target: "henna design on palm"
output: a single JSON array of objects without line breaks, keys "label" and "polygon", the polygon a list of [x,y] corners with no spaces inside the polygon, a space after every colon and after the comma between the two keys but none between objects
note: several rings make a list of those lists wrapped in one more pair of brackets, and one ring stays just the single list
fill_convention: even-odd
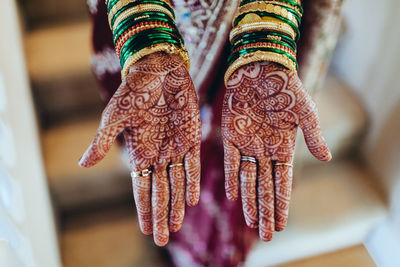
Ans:
[{"label": "henna design on palm", "polygon": [[129,156],[131,171],[137,171],[149,169],[153,172],[148,176],[141,176],[132,178],[133,191],[137,209],[140,228],[144,234],[153,234],[155,243],[160,246],[167,244],[169,237],[169,231],[175,232],[180,229],[184,215],[186,193],[186,202],[190,207],[195,205],[199,202],[200,188],[200,150],[201,132],[198,102],[192,81],[184,64],[180,58],[160,52],[152,54],[142,59],[132,67],[129,74],[115,93],[102,114],[101,123],[94,139],[78,164],[84,167],[90,167],[104,158],[119,133],[123,132]]},{"label": "henna design on palm", "polygon": [[[283,230],[287,223],[289,204],[292,187],[292,167],[287,165],[274,165],[278,163],[293,163],[296,133],[298,125],[302,129],[309,151],[318,159],[322,161],[328,161],[332,158],[330,152],[322,135],[319,123],[316,106],[296,74],[275,63],[267,62],[255,62],[238,69],[229,79],[223,105],[222,120],[222,131],[224,148],[225,186],[228,199],[236,201],[240,189],[245,220],[248,226],[254,228],[258,227],[260,238],[265,241],[271,240],[274,232]],[[257,162],[241,161],[241,156],[254,157]]]}]

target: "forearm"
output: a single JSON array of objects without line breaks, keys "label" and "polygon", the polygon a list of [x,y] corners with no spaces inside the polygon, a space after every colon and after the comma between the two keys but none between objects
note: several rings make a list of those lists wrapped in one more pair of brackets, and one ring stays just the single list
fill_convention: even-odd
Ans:
[{"label": "forearm", "polygon": [[270,61],[278,63],[297,73],[297,65],[296,56],[297,48],[296,43],[300,36],[299,28],[303,11],[299,0],[273,0],[260,2],[252,0],[242,0],[234,17],[232,24],[233,28],[230,33],[231,53],[228,59],[229,67],[225,75],[225,84],[231,75],[240,67],[252,62],[261,61]]},{"label": "forearm", "polygon": [[186,64],[189,69],[189,58],[182,38],[177,28],[175,21],[175,15],[169,0],[107,0],[108,21],[113,34],[113,40],[118,57],[119,57],[122,70],[122,78],[125,78],[128,73],[131,66],[147,55],[157,52],[162,52],[179,55]]}]

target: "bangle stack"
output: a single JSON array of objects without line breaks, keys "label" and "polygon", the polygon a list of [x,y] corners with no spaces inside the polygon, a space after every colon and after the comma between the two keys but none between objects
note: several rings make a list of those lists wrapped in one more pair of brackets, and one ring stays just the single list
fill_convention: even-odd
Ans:
[{"label": "bangle stack", "polygon": [[145,56],[157,52],[164,52],[170,54],[175,54],[181,57],[189,70],[190,65],[189,58],[183,39],[178,30],[175,21],[175,15],[169,0],[106,0],[109,24],[113,34],[113,39],[117,55],[119,57],[122,70],[121,75],[123,80],[129,72],[130,67]]},{"label": "bangle stack", "polygon": [[296,58],[296,53],[297,49],[296,44],[300,36],[299,28],[303,11],[300,0],[266,0],[262,1],[258,0],[242,0],[232,22],[233,28],[230,33],[231,53],[228,59],[229,67],[225,74],[225,85],[230,76],[239,68],[247,64],[258,61],[270,61],[278,63],[295,72],[298,68]]}]

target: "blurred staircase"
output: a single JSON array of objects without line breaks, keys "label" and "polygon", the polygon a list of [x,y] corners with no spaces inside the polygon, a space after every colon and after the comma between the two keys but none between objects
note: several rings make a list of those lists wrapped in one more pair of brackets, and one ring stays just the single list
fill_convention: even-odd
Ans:
[{"label": "blurred staircase", "polygon": [[[90,70],[90,26],[87,19],[72,23],[61,23],[56,26],[37,27],[27,33],[25,41],[29,73],[42,127],[42,144],[47,173],[53,197],[60,214],[79,214],[79,210],[92,210],[101,207],[133,202],[129,172],[121,162],[116,145],[101,163],[89,169],[78,168],[77,162],[94,135],[99,122],[102,106],[95,81]],[[327,77],[323,90],[316,96],[323,130],[334,157],[334,163],[319,163],[306,152],[300,137],[297,150],[295,174],[296,178],[288,229],[278,234],[271,243],[259,243],[252,252],[245,266],[265,266],[274,265],[362,243],[374,225],[386,216],[386,207],[376,187],[372,184],[367,170],[357,163],[357,149],[360,138],[365,130],[367,118],[362,106],[345,85],[331,73]],[[78,231],[66,229],[61,239],[66,257],[75,257],[67,247],[83,247],[101,233],[92,229],[96,224],[92,221],[86,226],[80,227]],[[107,222],[104,227],[98,224],[99,229],[107,229],[114,226],[121,233],[128,233],[137,222],[125,223],[126,217],[118,217]],[[129,234],[121,234],[113,244],[134,242]],[[93,263],[102,258],[101,251],[107,250],[103,248],[92,248]],[[121,250],[109,248],[107,257],[116,257],[123,262]],[[91,263],[78,266],[96,266]],[[126,253],[132,257],[132,253]]]}]

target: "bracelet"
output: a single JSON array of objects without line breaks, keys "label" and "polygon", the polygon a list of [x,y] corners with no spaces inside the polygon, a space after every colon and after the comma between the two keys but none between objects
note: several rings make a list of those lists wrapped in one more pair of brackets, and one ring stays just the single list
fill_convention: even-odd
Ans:
[{"label": "bracelet", "polygon": [[163,13],[167,15],[172,19],[174,20],[175,18],[173,14],[165,8],[157,5],[151,4],[144,4],[146,5],[141,5],[130,8],[125,11],[122,12],[115,20],[113,24],[111,24],[111,20],[109,20],[110,25],[114,25],[112,26],[112,31],[114,32],[118,24],[119,24],[124,20],[134,14],[146,12],[159,12]]},{"label": "bracelet", "polygon": [[178,31],[174,21],[167,16],[161,13],[152,13],[147,12],[142,14],[154,14],[154,16],[150,16],[138,14],[138,16],[134,16],[130,17],[122,22],[118,25],[113,33],[113,40],[115,44],[118,40],[125,32],[133,27],[143,25],[150,22],[151,21],[155,21],[168,24],[173,27],[177,31]]},{"label": "bracelet", "polygon": [[[288,3],[283,2],[278,0],[274,0],[270,1],[264,0],[264,3],[276,5],[287,8],[287,9],[291,9],[292,14],[293,13],[297,13],[301,18],[303,14],[303,12],[297,7],[299,6],[292,5]],[[255,2],[250,2],[246,4],[246,5],[250,3],[254,3]]]},{"label": "bracelet", "polygon": [[156,52],[165,52],[169,54],[174,54],[180,56],[183,60],[189,72],[190,66],[189,56],[185,48],[183,49],[179,48],[174,45],[173,45],[166,43],[161,43],[159,44],[153,45],[145,48],[141,50],[126,60],[126,61],[122,69],[122,73],[121,74],[123,80],[127,75],[128,75],[130,67],[138,61],[145,56],[149,55]]},{"label": "bracelet", "polygon": [[150,3],[159,4],[163,4],[169,7],[170,11],[173,11],[173,9],[169,1],[161,0],[144,0],[140,1],[136,0],[121,0],[117,2],[108,9],[108,17],[109,21],[112,19],[121,8],[131,3],[142,4]]},{"label": "bracelet", "polygon": [[118,17],[125,11],[132,8],[139,8],[140,10],[140,6],[147,5],[155,5],[159,7],[165,8],[171,13],[174,15],[174,12],[172,8],[168,5],[163,2],[156,2],[159,0],[142,0],[134,2],[125,5],[123,6],[119,9],[117,11],[114,15],[109,14],[109,22],[111,19],[111,21],[110,25],[113,26],[117,17]]},{"label": "bracelet", "polygon": [[[234,38],[243,33],[257,31],[267,31],[265,30],[284,33],[293,39],[293,40],[296,39],[296,35],[294,31],[291,27],[284,23],[276,19],[272,18],[269,18],[264,20],[252,23],[241,25],[239,25],[232,29],[230,33],[230,39],[231,43],[234,39]],[[261,20],[261,19],[258,15],[254,14],[249,14],[245,16],[253,15],[256,16]]]},{"label": "bracelet", "polygon": [[234,49],[232,49],[231,55],[245,49],[264,48],[272,48],[281,50],[287,53],[291,56],[292,56],[295,61],[295,59],[296,55],[293,50],[289,47],[282,44],[270,42],[249,42],[251,43],[244,44],[239,46]]},{"label": "bracelet", "polygon": [[[234,23],[235,23],[235,26],[239,25],[243,25],[252,23],[257,22],[257,18],[256,20],[254,20],[255,16],[252,15],[255,15],[262,19],[260,20],[263,21],[267,21],[273,19],[277,20],[277,21],[285,23],[292,28],[295,32],[296,40],[300,37],[300,33],[297,22],[295,23],[294,23],[283,17],[275,14],[262,11],[256,11],[254,12],[245,13],[240,15]],[[242,18],[246,17],[248,14],[249,16],[242,22]],[[249,18],[251,15],[251,20],[249,23]],[[236,23],[238,20],[240,22]]]},{"label": "bracelet", "polygon": [[288,58],[284,55],[275,53],[273,52],[257,51],[255,52],[254,52],[243,55],[230,66],[228,68],[224,76],[225,86],[227,86],[228,81],[230,77],[236,70],[245,65],[251,63],[259,61],[269,61],[273,62],[278,63],[289,69],[297,73],[296,67],[295,63]]},{"label": "bracelet", "polygon": [[264,33],[266,32],[252,32],[254,33],[250,33],[242,35],[240,39],[236,39],[232,44],[232,49],[242,43],[251,42],[251,41],[255,42],[264,41],[276,43],[280,43],[288,45],[292,50],[296,52],[297,47],[295,42],[291,39],[285,35],[270,32]]},{"label": "bracelet", "polygon": [[237,52],[231,55],[228,62],[230,66],[242,56],[255,52],[272,52],[278,55],[283,55],[289,59],[294,65],[294,69],[298,70],[296,58],[288,53],[282,50],[276,48],[258,47],[256,48],[247,48],[240,50]]},{"label": "bracelet", "polygon": [[290,12],[285,8],[279,6],[264,2],[253,2],[240,7],[239,7],[236,13],[232,22],[232,26],[236,26],[238,21],[245,13],[254,12],[265,12],[270,14],[274,14],[289,21],[295,25],[297,27],[299,26],[300,18],[300,17],[296,18],[294,14]]},{"label": "bracelet", "polygon": [[[298,2],[294,0],[274,0],[274,2],[276,2],[289,5],[292,6],[300,11],[300,12],[298,13],[303,14],[303,11],[304,12],[300,2]],[[240,7],[252,2],[258,1],[260,0],[242,0],[239,5]],[[271,2],[273,1],[270,1],[265,0],[263,1]]]},{"label": "bracelet", "polygon": [[173,31],[168,32],[166,28],[153,33],[149,30],[141,32],[128,40],[121,49],[120,55],[120,59],[121,67],[123,66],[125,61],[132,55],[145,47],[147,47],[157,43],[167,42],[168,43],[172,43],[180,47],[184,47],[179,37],[176,36]]},{"label": "bracelet", "polygon": [[167,28],[173,30],[174,30],[174,28],[164,22],[161,22],[153,21],[153,23],[145,23],[141,25],[140,26],[136,25],[132,27],[128,30],[124,32],[124,33],[117,41],[115,45],[115,48],[118,56],[120,55],[120,51],[125,42],[136,34],[142,31],[150,29],[161,28]]}]

